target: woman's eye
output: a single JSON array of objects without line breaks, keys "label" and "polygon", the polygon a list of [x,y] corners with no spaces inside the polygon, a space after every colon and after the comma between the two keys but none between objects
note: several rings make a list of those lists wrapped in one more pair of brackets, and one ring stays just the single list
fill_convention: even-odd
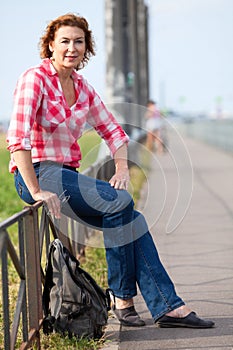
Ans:
[{"label": "woman's eye", "polygon": [[[78,39],[74,41],[74,44],[83,44],[84,42],[84,40],[82,39]],[[69,44],[70,42],[70,40],[66,39],[64,39],[60,42],[63,44]]]}]

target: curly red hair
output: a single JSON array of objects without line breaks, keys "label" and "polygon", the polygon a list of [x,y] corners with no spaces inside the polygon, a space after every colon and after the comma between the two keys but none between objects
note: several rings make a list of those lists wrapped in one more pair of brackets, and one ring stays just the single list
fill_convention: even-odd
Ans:
[{"label": "curly red hair", "polygon": [[40,58],[51,58],[52,54],[49,48],[49,44],[55,39],[55,34],[58,29],[63,26],[74,26],[79,28],[83,30],[85,35],[85,39],[86,49],[83,60],[76,69],[78,70],[84,67],[88,62],[91,56],[96,54],[94,48],[95,45],[93,37],[92,32],[89,27],[87,20],[83,17],[76,15],[72,13],[67,13],[67,14],[60,16],[54,20],[51,21],[47,26],[44,34],[41,38],[39,43],[40,51]]}]

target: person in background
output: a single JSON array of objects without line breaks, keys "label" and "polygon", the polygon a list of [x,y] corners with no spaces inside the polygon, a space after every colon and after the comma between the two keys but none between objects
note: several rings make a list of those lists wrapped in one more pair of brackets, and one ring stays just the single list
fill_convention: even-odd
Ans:
[{"label": "person in background", "polygon": [[162,116],[158,108],[157,107],[156,102],[150,99],[147,103],[147,110],[145,114],[146,122],[146,127],[147,135],[146,144],[147,148],[151,151],[153,151],[154,147],[155,144],[156,148],[156,152],[159,154],[163,154],[164,150],[164,146],[163,146],[161,130],[163,125],[163,121]]},{"label": "person in background", "polygon": [[[139,288],[155,322],[162,327],[187,327],[206,328],[213,327],[213,322],[199,318],[177,294],[173,283],[161,262],[143,215],[134,209],[134,203],[127,189],[130,180],[127,161],[127,147],[129,138],[110,112],[94,89],[79,72],[95,53],[93,37],[86,19],[75,14],[68,13],[53,20],[49,23],[40,41],[40,53],[42,60],[39,65],[29,68],[19,77],[14,95],[14,106],[7,138],[11,158],[9,166],[10,172],[14,173],[15,185],[20,198],[29,204],[39,201],[43,201],[52,217],[59,219],[62,213],[93,227],[103,230],[108,268],[108,283],[115,296],[114,312],[122,324],[129,326],[145,326],[144,322],[136,311],[134,305],[134,298]],[[82,156],[77,141],[81,136],[87,123],[92,126],[108,145],[115,162],[115,173],[108,182],[92,178],[79,173],[78,169]],[[61,205],[61,196],[65,193],[67,200],[66,204]]]}]

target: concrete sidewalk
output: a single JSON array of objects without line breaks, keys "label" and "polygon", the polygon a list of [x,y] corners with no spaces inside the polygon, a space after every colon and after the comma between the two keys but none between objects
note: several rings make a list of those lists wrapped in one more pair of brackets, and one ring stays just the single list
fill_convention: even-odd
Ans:
[{"label": "concrete sidewalk", "polygon": [[[172,132],[169,136],[169,152],[161,156],[153,155],[148,180],[143,189],[139,207],[146,217],[162,261],[175,284],[178,293],[190,307],[198,313],[200,317],[215,320],[216,328],[203,330],[183,329],[161,329],[155,326],[140,294],[135,299],[136,308],[146,322],[146,326],[140,328],[120,327],[118,321],[114,318],[110,318],[106,334],[108,340],[104,349],[119,350],[132,349],[137,350],[186,349],[233,350],[233,180],[233,156],[202,143],[191,139],[180,139],[176,133]],[[170,215],[174,214],[168,224]]]}]

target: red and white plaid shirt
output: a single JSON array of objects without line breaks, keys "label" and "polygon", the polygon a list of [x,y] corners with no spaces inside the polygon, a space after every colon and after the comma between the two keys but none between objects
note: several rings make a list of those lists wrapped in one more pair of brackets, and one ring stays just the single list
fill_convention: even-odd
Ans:
[{"label": "red and white plaid shirt", "polygon": [[[106,108],[102,101],[91,85],[80,75],[74,70],[72,74],[77,98],[75,104],[70,108],[65,99],[57,73],[49,59],[44,59],[39,66],[28,69],[18,80],[14,95],[14,105],[13,112],[7,136],[8,148],[11,153],[17,150],[31,150],[32,158],[33,163],[42,161],[49,160],[72,166],[78,168],[80,164],[81,156],[80,148],[77,141],[81,136],[85,127],[86,122],[91,125],[106,142],[112,154],[112,156],[119,147],[128,142],[129,138],[110,112]],[[15,171],[16,167],[12,154],[9,166],[10,173]]]}]

